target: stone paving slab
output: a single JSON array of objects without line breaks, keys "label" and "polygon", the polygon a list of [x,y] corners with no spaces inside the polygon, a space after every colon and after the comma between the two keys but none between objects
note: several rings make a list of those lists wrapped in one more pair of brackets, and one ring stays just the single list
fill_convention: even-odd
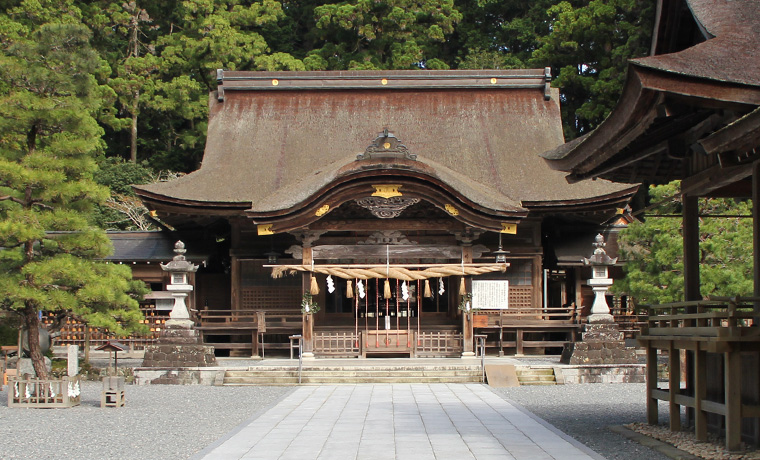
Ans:
[{"label": "stone paving slab", "polygon": [[271,409],[251,420],[193,457],[197,460],[257,459],[262,460],[348,460],[463,460],[467,459],[534,460],[605,460],[601,456],[560,432],[544,421],[512,405],[495,394],[483,384],[363,384],[358,385],[301,386]]}]

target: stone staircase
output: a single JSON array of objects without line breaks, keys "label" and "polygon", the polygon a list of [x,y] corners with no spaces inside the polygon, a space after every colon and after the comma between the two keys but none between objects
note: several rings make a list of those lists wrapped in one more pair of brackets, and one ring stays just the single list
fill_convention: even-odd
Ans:
[{"label": "stone staircase", "polygon": [[557,383],[553,368],[542,368],[518,367],[516,370],[518,381],[521,386],[528,385],[556,385]]},{"label": "stone staircase", "polygon": [[[481,368],[477,365],[442,365],[434,366],[404,365],[402,366],[344,366],[316,367],[306,366],[302,369],[301,384],[347,384],[370,383],[481,383]],[[234,386],[251,385],[298,385],[298,366],[258,366],[242,370],[229,369],[225,371],[222,385]]]}]

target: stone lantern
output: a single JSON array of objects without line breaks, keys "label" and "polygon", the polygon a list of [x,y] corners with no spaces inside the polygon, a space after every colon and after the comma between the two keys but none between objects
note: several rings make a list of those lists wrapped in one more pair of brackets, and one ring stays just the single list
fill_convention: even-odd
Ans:
[{"label": "stone lantern", "polygon": [[[624,336],[615,322],[605,298],[606,291],[613,282],[608,273],[609,266],[616,264],[617,258],[610,258],[604,249],[606,244],[602,235],[598,234],[593,245],[595,249],[591,257],[582,259],[584,264],[592,266],[592,277],[587,282],[593,289],[595,296],[587,324],[583,325],[581,340],[566,344],[559,362],[574,365],[605,365],[636,364],[637,360],[634,349],[626,347]],[[595,371],[579,369],[575,375],[567,382],[579,383],[640,382],[643,377],[636,367],[622,367],[618,368],[602,368]]]},{"label": "stone lantern", "polygon": [[588,285],[591,286],[595,296],[588,319],[588,323],[613,323],[614,319],[610,312],[606,299],[606,293],[613,282],[608,273],[608,267],[616,263],[617,258],[611,258],[606,254],[604,237],[598,233],[593,244],[595,248],[593,255],[589,258],[583,258],[583,264],[592,266],[592,278],[587,280]]},{"label": "stone lantern", "polygon": [[[174,305],[164,328],[155,344],[146,345],[143,361],[143,367],[135,370],[136,379],[159,383],[180,384],[201,383],[204,373],[197,369],[216,365],[213,346],[203,344],[199,333],[190,317],[185,300],[189,293],[193,291],[193,287],[189,282],[189,274],[197,271],[199,267],[186,260],[185,255],[186,251],[184,242],[178,241],[174,247],[175,256],[172,261],[161,265],[162,269],[170,273],[171,279],[166,289],[171,292],[174,299]],[[186,371],[187,368],[197,368],[194,372]],[[181,373],[177,369],[184,369]]]},{"label": "stone lantern", "polygon": [[170,273],[170,284],[165,288],[171,292],[174,299],[174,306],[170,313],[170,319],[166,321],[166,326],[170,328],[182,328],[189,329],[193,326],[193,322],[190,318],[185,299],[194,288],[188,281],[188,274],[198,271],[198,266],[187,261],[184,254],[186,253],[185,244],[181,241],[177,241],[174,250],[176,254],[171,262],[164,264],[160,264],[162,269]]}]

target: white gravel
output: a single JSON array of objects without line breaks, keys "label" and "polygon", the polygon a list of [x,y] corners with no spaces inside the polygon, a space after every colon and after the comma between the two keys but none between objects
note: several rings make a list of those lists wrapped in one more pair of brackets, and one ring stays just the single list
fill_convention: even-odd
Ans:
[{"label": "white gravel", "polygon": [[268,386],[250,387],[173,386],[165,385],[144,386],[126,385],[125,390],[126,405],[120,408],[100,408],[101,382],[85,382],[82,387],[82,404],[71,409],[8,409],[7,404],[7,385],[0,394],[0,459],[123,460],[187,459],[240,424],[278,401],[293,388]]},{"label": "white gravel", "polygon": [[[8,409],[6,386],[0,394],[0,459],[103,459],[153,460],[158,459],[187,459],[239,425],[274,404],[291,391],[294,387],[255,386],[247,387],[176,386],[154,385],[125,387],[126,405],[121,408],[100,408],[101,382],[84,382],[82,390],[82,405],[69,409]],[[532,412],[610,460],[666,460],[665,456],[608,430],[608,426],[645,421],[644,384],[587,384],[495,389],[498,394]],[[661,423],[667,423],[667,414],[663,405]]]},{"label": "white gravel", "polygon": [[[529,386],[493,389],[508,400],[539,416],[565,433],[610,460],[668,460],[666,456],[609,430],[609,426],[646,421],[645,384],[583,384],[579,385]],[[665,405],[660,405],[660,424],[667,423],[667,411]]]}]

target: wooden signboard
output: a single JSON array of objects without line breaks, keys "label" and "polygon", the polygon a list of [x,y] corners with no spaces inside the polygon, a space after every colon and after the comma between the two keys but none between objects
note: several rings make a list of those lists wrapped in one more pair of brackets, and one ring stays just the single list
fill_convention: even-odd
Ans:
[{"label": "wooden signboard", "polygon": [[473,280],[472,285],[472,307],[478,309],[508,309],[509,285],[509,280]]}]

